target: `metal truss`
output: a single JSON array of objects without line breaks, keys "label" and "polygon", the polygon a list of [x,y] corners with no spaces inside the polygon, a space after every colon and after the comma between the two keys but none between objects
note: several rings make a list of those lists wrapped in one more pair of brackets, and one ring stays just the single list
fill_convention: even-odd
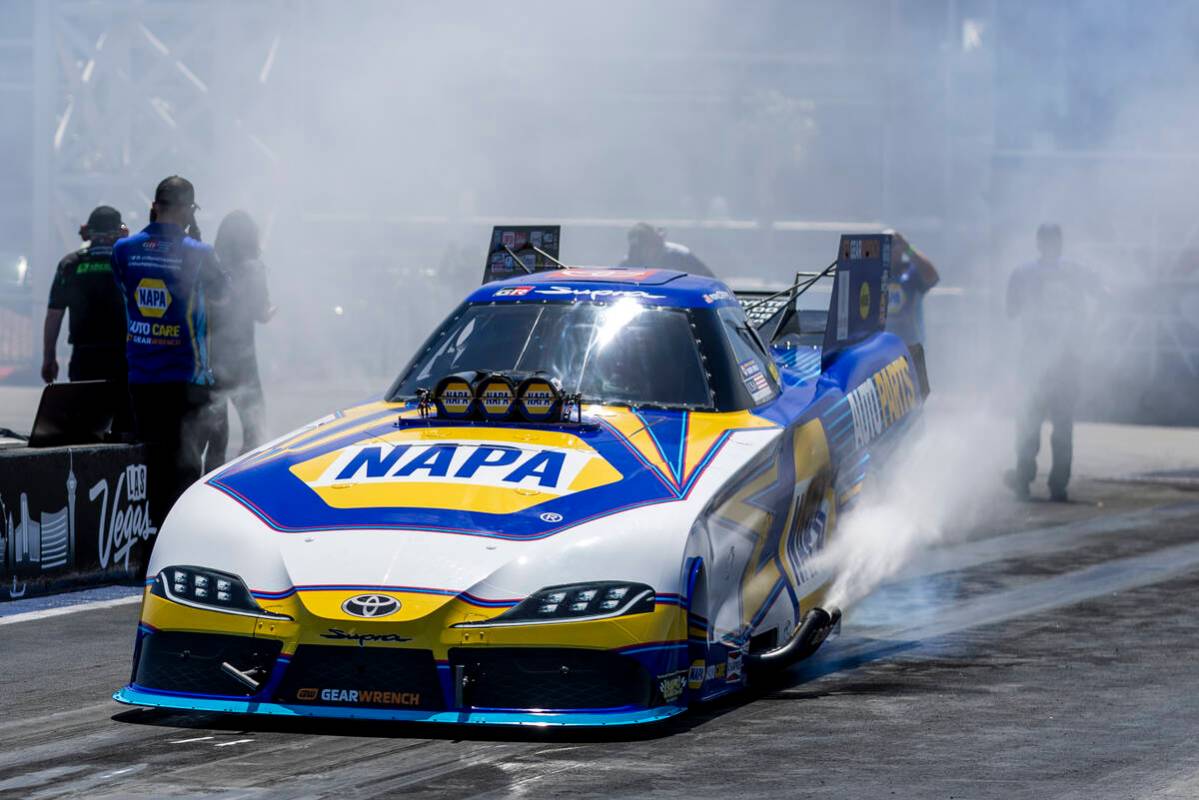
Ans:
[{"label": "metal truss", "polygon": [[240,174],[251,180],[278,168],[271,144],[255,132],[257,121],[270,114],[268,96],[280,89],[273,71],[276,52],[290,32],[297,4],[286,0],[246,0],[209,3],[154,1],[39,0],[36,4],[35,37],[33,297],[43,297],[59,257],[80,242],[76,231],[92,207],[102,203],[118,207],[132,230],[145,224],[155,184],[169,174],[185,174],[203,191],[207,178],[217,174]]}]

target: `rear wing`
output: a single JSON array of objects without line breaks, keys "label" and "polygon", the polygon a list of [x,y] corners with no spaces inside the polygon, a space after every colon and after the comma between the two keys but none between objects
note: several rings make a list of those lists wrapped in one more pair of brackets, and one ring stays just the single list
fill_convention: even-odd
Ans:
[{"label": "rear wing", "polygon": [[826,368],[840,351],[886,329],[888,296],[886,291],[891,272],[901,254],[892,234],[871,234],[867,235],[841,235],[833,289],[822,350],[822,369]]},{"label": "rear wing", "polygon": [[557,270],[565,266],[558,260],[560,244],[560,226],[556,225],[493,226],[482,284],[536,272]]}]

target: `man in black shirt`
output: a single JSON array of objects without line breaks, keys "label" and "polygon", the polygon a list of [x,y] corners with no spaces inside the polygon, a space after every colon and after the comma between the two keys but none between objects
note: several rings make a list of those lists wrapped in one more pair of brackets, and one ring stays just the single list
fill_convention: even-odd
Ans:
[{"label": "man in black shirt", "polygon": [[628,254],[620,267],[637,268],[670,269],[702,276],[715,277],[711,269],[686,247],[682,245],[666,241],[664,230],[652,226],[644,222],[639,222],[628,231]]},{"label": "man in black shirt", "polygon": [[67,372],[70,380],[106,380],[114,385],[117,408],[114,431],[125,432],[131,430],[126,389],[127,375],[125,355],[126,321],[123,297],[113,277],[110,261],[114,241],[129,234],[119,212],[108,205],[95,208],[79,232],[86,245],[61,259],[51,288],[44,327],[44,355],[41,374],[45,383],[53,383],[59,376],[56,349],[64,315],[69,311],[69,341],[73,349]]},{"label": "man in black shirt", "polygon": [[1036,232],[1038,259],[1016,269],[1009,278],[1007,297],[1007,315],[1017,323],[1017,352],[1022,372],[1029,380],[1016,428],[1017,467],[1005,475],[1005,481],[1019,498],[1029,498],[1029,487],[1036,476],[1043,422],[1051,421],[1052,467],[1047,479],[1051,501],[1067,502],[1067,488],[1071,473],[1074,412],[1079,392],[1080,368],[1088,335],[1093,328],[1090,311],[1106,294],[1096,275],[1086,268],[1062,258],[1063,238],[1059,225],[1043,223]]}]

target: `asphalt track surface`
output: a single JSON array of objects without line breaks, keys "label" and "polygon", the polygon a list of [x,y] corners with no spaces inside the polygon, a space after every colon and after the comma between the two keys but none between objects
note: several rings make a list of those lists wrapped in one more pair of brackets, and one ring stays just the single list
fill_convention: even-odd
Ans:
[{"label": "asphalt track surface", "polygon": [[188,715],[123,707],[107,698],[127,677],[137,606],[127,603],[22,621],[0,617],[0,797],[438,798],[567,797],[673,798],[683,796],[946,798],[1199,798],[1199,511],[1194,481],[1166,479],[1147,482],[1082,482],[1071,504],[1009,502],[983,529],[961,532],[953,543],[913,561],[906,571],[853,612],[840,637],[777,681],[737,700],[700,709],[652,729],[575,732],[452,728]]}]

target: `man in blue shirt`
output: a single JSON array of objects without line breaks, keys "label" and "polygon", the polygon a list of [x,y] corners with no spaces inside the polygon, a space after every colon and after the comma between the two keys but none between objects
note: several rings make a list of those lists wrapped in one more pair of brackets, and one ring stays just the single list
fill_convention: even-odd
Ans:
[{"label": "man in blue shirt", "polygon": [[199,429],[213,379],[208,362],[208,305],[223,298],[227,281],[212,247],[187,234],[195,230],[194,188],[188,180],[173,175],[158,184],[151,212],[151,224],[138,233],[115,243],[112,254],[112,272],[124,296],[127,321],[126,350],[129,386],[138,435],[148,448],[152,510],[159,526],[179,495],[202,475],[202,437]]},{"label": "man in blue shirt", "polygon": [[909,345],[924,344],[925,335],[923,313],[923,301],[925,296],[940,280],[939,274],[929,259],[913,247],[896,230],[885,231],[892,234],[900,254],[901,265],[895,274],[891,274],[888,290],[887,330],[900,336]]},{"label": "man in blue shirt", "polygon": [[1029,487],[1036,475],[1042,425],[1046,419],[1053,425],[1051,438],[1052,466],[1048,479],[1050,499],[1065,503],[1072,464],[1073,417],[1078,394],[1079,372],[1078,367],[1087,326],[1088,301],[1102,297],[1103,291],[1090,270],[1062,259],[1062,234],[1059,225],[1043,224],[1037,230],[1038,259],[1016,269],[1010,277],[1007,294],[1007,314],[1017,323],[1018,361],[1020,372],[1030,383],[1016,422],[1016,468],[1005,476],[1006,483],[1021,499],[1030,496]]}]

